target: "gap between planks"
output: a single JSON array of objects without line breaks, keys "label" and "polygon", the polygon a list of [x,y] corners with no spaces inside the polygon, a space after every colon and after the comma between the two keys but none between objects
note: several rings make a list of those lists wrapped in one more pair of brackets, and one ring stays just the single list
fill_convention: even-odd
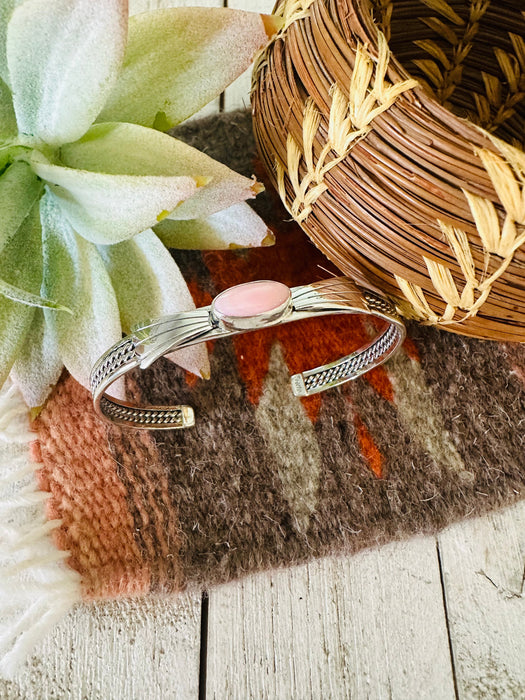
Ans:
[{"label": "gap between planks", "polygon": [[211,590],[209,604],[207,698],[228,699],[268,698],[273,700],[316,698],[378,700],[383,698],[449,700],[455,698],[452,668],[435,539],[427,537],[389,545],[348,557],[314,561],[304,566],[249,577],[239,582]]},{"label": "gap between planks", "polygon": [[27,663],[12,681],[0,680],[0,700],[124,700],[197,700],[199,688],[199,662],[201,607],[201,596],[197,593],[189,593],[174,597],[148,596],[131,599],[80,604],[56,626],[54,630],[40,643]]},{"label": "gap between planks", "polygon": [[317,561],[301,567],[251,577],[210,591],[208,633],[207,698],[270,698],[274,700],[298,698],[430,700],[482,698],[508,700],[525,697],[525,599],[523,593],[525,550],[525,502],[513,507],[451,526],[436,537],[417,538],[366,551],[352,557]]},{"label": "gap between planks", "polygon": [[[211,591],[208,635],[207,698],[297,698],[318,697],[368,699],[395,698],[454,698],[451,647],[459,699],[525,697],[525,607],[523,588],[525,541],[525,504],[516,507],[451,527],[438,536],[444,589],[438,583],[439,571],[434,538],[423,538],[368,551],[347,559],[325,560],[295,569],[255,576]],[[57,698],[172,698],[198,698],[201,595],[190,594],[176,601],[151,599],[79,606],[39,648],[16,682],[0,682],[0,698],[7,700]],[[223,108],[229,110],[249,106],[249,71],[224,93]],[[189,5],[222,6],[222,0],[130,0],[132,13],[160,7]],[[270,13],[274,0],[228,0],[229,7]],[[220,111],[218,99],[203,111],[207,115]],[[447,621],[442,613],[445,600]]]},{"label": "gap between planks", "polygon": [[[438,536],[442,571],[439,566],[435,537],[416,538],[343,558],[318,560],[300,567],[255,575],[210,591],[207,641],[206,694],[201,686],[201,697],[246,700],[299,698],[433,700],[455,698],[450,647],[452,651],[459,699],[525,698],[525,600],[523,593],[525,541],[525,502],[514,507],[450,527]],[[189,594],[175,598],[152,598],[78,606],[42,643],[15,682],[0,681],[1,700],[65,698],[179,700],[198,698],[201,633],[201,595]],[[448,635],[443,603],[445,598],[448,621]]]}]

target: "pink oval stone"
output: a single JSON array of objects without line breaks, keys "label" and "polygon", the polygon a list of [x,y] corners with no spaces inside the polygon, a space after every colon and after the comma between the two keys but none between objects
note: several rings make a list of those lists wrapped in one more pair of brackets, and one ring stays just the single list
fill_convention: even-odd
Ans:
[{"label": "pink oval stone", "polygon": [[213,303],[214,309],[222,316],[233,318],[246,318],[276,312],[289,301],[291,293],[288,287],[280,282],[264,280],[241,284],[231,288],[218,295]]}]

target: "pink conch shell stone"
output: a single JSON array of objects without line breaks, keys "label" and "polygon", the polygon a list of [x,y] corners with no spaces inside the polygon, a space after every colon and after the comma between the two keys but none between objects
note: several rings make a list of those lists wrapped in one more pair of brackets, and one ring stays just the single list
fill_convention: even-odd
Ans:
[{"label": "pink conch shell stone", "polygon": [[290,297],[290,291],[287,286],[279,282],[266,280],[261,280],[238,285],[221,293],[214,301],[214,309],[221,315],[233,318],[246,318],[274,312],[287,303]]}]

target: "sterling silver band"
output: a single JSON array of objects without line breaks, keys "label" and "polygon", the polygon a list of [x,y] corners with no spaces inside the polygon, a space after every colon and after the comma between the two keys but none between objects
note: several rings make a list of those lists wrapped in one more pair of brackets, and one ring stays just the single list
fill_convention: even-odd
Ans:
[{"label": "sterling silver band", "polygon": [[[388,321],[388,326],[379,336],[360,349],[331,363],[302,372],[291,377],[292,391],[297,396],[307,396],[352,380],[386,361],[400,346],[405,336],[405,327],[391,302],[375,292],[357,287],[349,278],[339,277],[289,289],[279,283],[264,281],[248,283],[230,289],[217,296],[210,306],[161,318],[135,327],[131,334],[108,350],[96,363],[91,373],[91,385],[95,409],[102,418],[123,426],[146,429],[169,429],[191,427],[194,423],[193,409],[188,406],[150,406],[142,408],[108,396],[105,392],[114,381],[136,367],[145,369],[164,354],[195,344],[292,321],[298,321],[315,316],[346,313],[372,315]],[[256,284],[279,285],[284,289],[283,301],[272,308],[252,314],[225,314],[219,300],[231,291],[240,298]]]}]

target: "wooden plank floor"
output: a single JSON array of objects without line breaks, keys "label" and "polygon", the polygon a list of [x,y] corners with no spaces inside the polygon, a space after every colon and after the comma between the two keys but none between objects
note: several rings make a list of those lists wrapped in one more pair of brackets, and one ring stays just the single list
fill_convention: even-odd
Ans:
[{"label": "wooden plank floor", "polygon": [[224,586],[210,592],[208,646],[207,698],[274,698],[442,698],[448,700],[454,697],[454,683],[436,547],[432,537],[365,552],[355,557],[317,561],[305,566],[263,576],[253,576],[233,586]]},{"label": "wooden plank floor", "polygon": [[267,699],[422,700],[480,699],[519,700],[525,697],[525,600],[522,593],[525,552],[525,502],[514,507],[452,526],[437,537],[418,537],[348,557],[320,560],[300,567],[251,576],[240,581],[211,589],[203,610],[200,593],[189,594],[175,599],[152,598],[79,606],[39,646],[28,665],[13,682],[0,682],[1,700],[118,700]]},{"label": "wooden plank floor", "polygon": [[[498,513],[454,525],[436,537],[421,537],[371,550],[352,557],[316,561],[305,566],[258,575],[210,590],[204,602],[197,591],[173,600],[154,598],[79,606],[39,646],[28,665],[14,682],[0,681],[0,700],[108,700],[275,699],[430,700],[525,699],[525,599],[523,593],[525,553],[525,502]],[[228,110],[248,105],[249,77],[248,73],[226,92],[221,104]],[[223,5],[221,0],[131,0],[132,12],[167,5]],[[228,0],[230,6],[270,13],[274,0]],[[221,103],[217,100],[205,113],[218,111]]]}]

